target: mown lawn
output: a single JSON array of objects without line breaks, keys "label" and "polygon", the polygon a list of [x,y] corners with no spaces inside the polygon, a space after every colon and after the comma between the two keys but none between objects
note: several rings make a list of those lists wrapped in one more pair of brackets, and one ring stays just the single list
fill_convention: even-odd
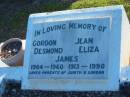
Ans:
[{"label": "mown lawn", "polygon": [[[27,23],[28,18],[29,14],[34,13],[45,12],[49,12],[62,10],[73,9],[85,8],[96,7],[102,6],[117,5],[124,5],[125,8],[128,16],[130,20],[130,0],[4,0],[0,0],[0,42],[3,41],[4,41],[10,38],[15,37],[21,38],[25,38],[26,35]],[[41,2],[42,1],[44,2]]]},{"label": "mown lawn", "polygon": [[124,5],[124,6],[130,20],[130,0],[79,0],[76,2],[72,3],[72,6],[71,4],[70,9],[86,8],[95,7],[105,6],[116,5]]}]

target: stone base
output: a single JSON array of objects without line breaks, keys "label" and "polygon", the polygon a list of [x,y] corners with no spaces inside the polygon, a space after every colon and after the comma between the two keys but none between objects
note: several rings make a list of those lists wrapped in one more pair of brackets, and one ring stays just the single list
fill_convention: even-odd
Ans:
[{"label": "stone base", "polygon": [[[113,91],[109,91],[105,92],[107,91],[93,92],[95,91],[89,92],[63,92],[65,91],[60,92],[48,91],[32,90],[21,90],[21,83],[19,82],[11,81],[7,81],[4,93],[3,93],[2,97],[130,97],[129,91],[128,93],[130,87],[130,83],[127,83],[122,86],[121,87],[120,91],[112,92]],[[128,88],[125,88],[126,87]]]},{"label": "stone base", "polygon": [[6,84],[6,80],[3,78],[6,76],[2,75],[4,76],[0,76],[0,97],[1,97],[4,92]]}]

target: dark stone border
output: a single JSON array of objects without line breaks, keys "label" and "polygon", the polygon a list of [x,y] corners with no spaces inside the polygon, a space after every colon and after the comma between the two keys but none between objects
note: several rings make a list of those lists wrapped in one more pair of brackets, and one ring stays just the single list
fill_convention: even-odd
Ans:
[{"label": "dark stone border", "polygon": [[120,86],[120,91],[113,92],[111,91],[107,91],[93,92],[95,91],[87,92],[70,92],[58,91],[60,92],[56,91],[49,91],[33,90],[21,90],[21,82],[11,81],[7,81],[6,84],[5,90],[2,96],[3,97],[130,97],[130,83],[125,83]]}]

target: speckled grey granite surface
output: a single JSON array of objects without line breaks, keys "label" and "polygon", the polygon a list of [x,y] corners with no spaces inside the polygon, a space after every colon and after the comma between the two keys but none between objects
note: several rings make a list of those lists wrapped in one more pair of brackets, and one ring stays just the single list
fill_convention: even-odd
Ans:
[{"label": "speckled grey granite surface", "polygon": [[125,85],[122,85],[120,91],[114,92],[107,92],[109,91],[105,92],[106,91],[97,92],[91,91],[93,92],[63,92],[65,91],[61,92],[48,91],[32,90],[21,90],[21,83],[19,82],[12,82],[8,81],[6,84],[5,92],[3,93],[2,97],[130,97],[130,83],[126,83]]}]

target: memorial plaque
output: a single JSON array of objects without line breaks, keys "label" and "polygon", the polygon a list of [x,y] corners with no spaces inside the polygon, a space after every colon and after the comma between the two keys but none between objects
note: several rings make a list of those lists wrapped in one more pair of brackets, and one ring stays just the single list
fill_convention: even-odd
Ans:
[{"label": "memorial plaque", "polygon": [[29,76],[28,74],[29,79],[33,79],[37,78],[41,79],[52,78],[57,78],[80,79],[107,79],[108,69],[108,53],[109,53],[108,49],[110,28],[110,17],[105,17],[101,18],[96,18],[82,19],[70,20],[62,21],[50,22],[44,23],[34,24],[35,28],[33,30],[33,35],[31,49],[31,57],[29,67]]},{"label": "memorial plaque", "polygon": [[[124,47],[130,48],[127,46],[128,42],[123,40],[122,40],[125,36],[123,29],[127,28],[129,24],[124,10],[122,6],[116,6],[114,7],[110,7],[91,9],[84,9],[64,11],[58,12],[48,13],[34,14],[29,17],[26,48],[25,54],[24,65],[24,73],[22,85],[22,89],[35,89],[61,91],[61,90],[68,91],[85,91],[83,90],[90,91],[92,90],[97,91],[106,90],[110,90],[114,91],[119,89],[119,73],[120,67],[124,62],[128,60],[128,56],[123,52]],[[123,23],[127,25],[127,26],[123,26]],[[128,38],[130,35],[126,34]],[[125,56],[126,58],[122,57]]]}]

